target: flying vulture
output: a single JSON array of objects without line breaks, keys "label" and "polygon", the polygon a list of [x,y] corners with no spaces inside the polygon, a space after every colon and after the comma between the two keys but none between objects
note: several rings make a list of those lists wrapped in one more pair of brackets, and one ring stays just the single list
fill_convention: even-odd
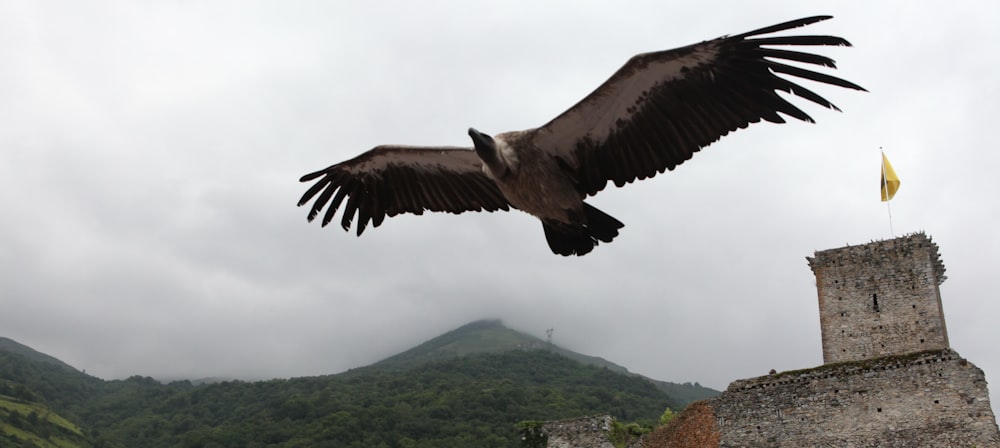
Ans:
[{"label": "flying vulture", "polygon": [[566,256],[587,254],[600,242],[610,243],[625,224],[583,201],[602,190],[610,180],[618,187],[677,167],[697,152],[730,132],[762,120],[783,124],[782,114],[811,123],[813,118],[777,94],[780,90],[837,111],[835,104],[779,74],[862,91],[862,87],[848,81],[782,62],[787,61],[836,68],[832,58],[773,46],[851,46],[844,38],[829,36],[762,36],[832,18],[818,15],[671,50],[637,54],[594,91],[551,121],[537,128],[491,135],[469,128],[474,147],[429,147],[380,145],[356,157],[301,177],[301,182],[316,181],[297,202],[300,207],[315,198],[307,216],[310,222],[323,212],[322,226],[329,224],[343,204],[342,228],[348,231],[356,215],[357,236],[370,224],[377,228],[385,219],[402,213],[488,211],[519,209],[540,219],[549,246],[554,253]]}]

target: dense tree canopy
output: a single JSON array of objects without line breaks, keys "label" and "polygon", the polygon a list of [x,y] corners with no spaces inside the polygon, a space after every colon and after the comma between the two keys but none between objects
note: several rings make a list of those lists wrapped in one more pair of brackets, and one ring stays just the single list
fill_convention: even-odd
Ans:
[{"label": "dense tree canopy", "polygon": [[526,420],[550,420],[609,412],[619,419],[653,424],[666,408],[680,406],[650,381],[600,367],[588,366],[542,349],[467,356],[415,365],[409,368],[362,368],[336,375],[256,382],[235,381],[195,386],[185,380],[164,385],[150,378],[137,377],[116,381],[103,381],[63,367],[33,363],[18,355],[0,352],[0,387],[43,403],[87,429],[95,446],[196,447],[367,447],[410,448],[452,446],[475,447],[517,447],[521,443],[517,423]]}]

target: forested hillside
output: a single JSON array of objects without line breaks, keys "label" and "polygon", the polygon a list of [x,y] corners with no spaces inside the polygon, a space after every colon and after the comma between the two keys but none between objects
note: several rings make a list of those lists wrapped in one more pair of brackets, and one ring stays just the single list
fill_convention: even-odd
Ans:
[{"label": "forested hillside", "polygon": [[[547,420],[608,413],[624,421],[637,421],[652,425],[667,407],[680,410],[685,403],[671,397],[650,380],[603,366],[586,365],[543,347],[488,351],[472,350],[446,357],[438,349],[426,357],[413,350],[406,362],[381,363],[335,375],[254,382],[235,381],[197,385],[184,381],[163,384],[151,378],[137,376],[124,380],[106,381],[91,377],[63,364],[22,352],[0,351],[0,396],[35,412],[34,422],[43,415],[65,423],[62,429],[41,422],[38,437],[47,443],[55,434],[66,436],[57,446],[134,447],[442,447],[520,447],[516,423],[526,420]],[[7,430],[0,439],[0,447],[26,440]],[[470,342],[450,335],[450,341],[469,347]],[[26,417],[22,411],[15,419]]]},{"label": "forested hillside", "polygon": [[[587,365],[606,368],[612,371],[628,375],[640,376],[630,372],[624,367],[599,357],[589,356],[563,348],[557,345],[506,327],[500,320],[488,319],[472,322],[420,344],[413,348],[378,362],[370,367],[380,368],[407,367],[435,360],[445,360],[470,354],[485,353],[497,353],[518,350],[540,349],[552,352]],[[704,387],[697,383],[686,383],[682,384],[648,379],[676,401],[686,403],[719,395],[719,391]]]}]

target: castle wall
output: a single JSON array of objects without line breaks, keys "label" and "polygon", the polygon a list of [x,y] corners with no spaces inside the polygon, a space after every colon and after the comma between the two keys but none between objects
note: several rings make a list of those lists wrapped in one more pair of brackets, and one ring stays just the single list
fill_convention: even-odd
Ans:
[{"label": "castle wall", "polygon": [[824,362],[829,363],[864,359],[929,350],[946,349],[949,345],[938,285],[945,280],[944,266],[939,257],[937,245],[921,232],[905,237],[858,246],[852,246],[816,252],[814,257],[807,258],[816,278],[819,301],[821,330]]},{"label": "castle wall", "polygon": [[941,350],[863,361],[825,365],[814,369],[789,372],[733,382],[724,394],[708,401],[715,414],[721,447],[784,447],[829,446],[862,448],[877,447],[1000,447],[1000,435],[989,402],[984,372],[950,350]]}]

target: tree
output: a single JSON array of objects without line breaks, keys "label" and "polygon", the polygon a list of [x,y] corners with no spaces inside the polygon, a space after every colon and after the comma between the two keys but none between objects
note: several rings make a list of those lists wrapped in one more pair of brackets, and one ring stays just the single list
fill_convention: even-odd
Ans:
[{"label": "tree", "polygon": [[659,424],[664,427],[678,415],[668,407],[660,417],[659,420]]},{"label": "tree", "polygon": [[615,419],[612,422],[608,438],[612,445],[616,448],[624,448],[645,434],[651,431],[652,429],[633,422],[626,424]]}]

